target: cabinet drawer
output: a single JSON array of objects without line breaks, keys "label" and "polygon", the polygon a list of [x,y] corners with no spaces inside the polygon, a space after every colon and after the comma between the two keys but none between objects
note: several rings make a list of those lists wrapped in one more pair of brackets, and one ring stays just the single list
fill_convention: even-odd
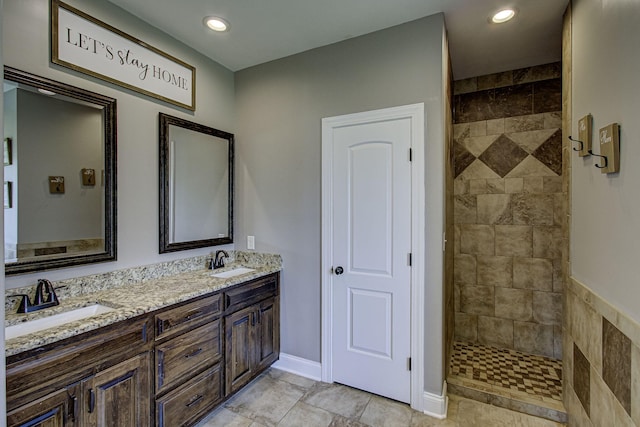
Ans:
[{"label": "cabinet drawer", "polygon": [[222,385],[221,364],[216,365],[177,389],[167,394],[161,398],[157,399],[157,425],[169,427],[189,425],[210,411],[214,406],[222,397]]},{"label": "cabinet drawer", "polygon": [[267,298],[277,295],[278,291],[278,283],[276,275],[270,275],[255,281],[244,284],[225,292],[225,310],[229,313],[243,308]]},{"label": "cabinet drawer", "polygon": [[221,313],[221,294],[217,294],[171,309],[170,309],[156,315],[156,338],[164,337],[168,332],[176,333],[187,329],[197,322],[208,316],[214,316]]},{"label": "cabinet drawer", "polygon": [[160,393],[179,381],[184,376],[202,369],[218,361],[221,356],[222,348],[221,349],[220,319],[212,322],[156,346],[156,365],[157,369],[156,392]]},{"label": "cabinet drawer", "polygon": [[113,325],[84,333],[60,342],[15,355],[7,359],[7,380],[6,385],[8,411],[30,402],[82,378],[87,377],[151,348],[153,341],[151,319],[145,317],[117,323]]}]

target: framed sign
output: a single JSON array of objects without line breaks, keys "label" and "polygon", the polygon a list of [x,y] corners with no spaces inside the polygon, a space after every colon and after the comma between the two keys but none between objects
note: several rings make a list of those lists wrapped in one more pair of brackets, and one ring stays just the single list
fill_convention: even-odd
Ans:
[{"label": "framed sign", "polygon": [[195,71],[194,67],[147,44],[58,0],[51,0],[51,62],[84,73],[192,111],[195,111]]}]

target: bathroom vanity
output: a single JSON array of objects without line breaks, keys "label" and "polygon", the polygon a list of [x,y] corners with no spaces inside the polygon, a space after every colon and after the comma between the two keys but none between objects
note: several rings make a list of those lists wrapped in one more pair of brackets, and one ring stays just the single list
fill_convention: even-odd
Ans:
[{"label": "bathroom vanity", "polygon": [[211,270],[183,273],[162,279],[75,297],[117,307],[111,312],[7,341],[7,426],[185,426],[194,424],[279,358],[279,267],[269,267],[226,278],[212,277]]}]

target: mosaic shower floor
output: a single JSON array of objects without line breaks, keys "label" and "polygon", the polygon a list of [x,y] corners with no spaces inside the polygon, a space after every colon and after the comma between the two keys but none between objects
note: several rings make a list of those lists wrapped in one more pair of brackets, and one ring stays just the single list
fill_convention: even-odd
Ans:
[{"label": "mosaic shower floor", "polygon": [[562,361],[540,356],[526,354],[512,350],[497,348],[462,342],[455,342],[450,362],[450,370],[448,380],[449,391],[469,398],[562,422],[566,421],[566,415],[562,400]]}]

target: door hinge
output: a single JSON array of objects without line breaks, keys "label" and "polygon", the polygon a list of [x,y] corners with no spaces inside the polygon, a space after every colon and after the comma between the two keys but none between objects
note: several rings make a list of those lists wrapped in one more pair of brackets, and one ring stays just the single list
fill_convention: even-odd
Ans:
[{"label": "door hinge", "polygon": [[412,159],[412,148],[409,148],[409,160],[411,163]]},{"label": "door hinge", "polygon": [[412,266],[412,253],[408,253],[408,266]]},{"label": "door hinge", "polygon": [[408,357],[407,360],[407,370],[410,371],[411,371],[411,357]]}]

